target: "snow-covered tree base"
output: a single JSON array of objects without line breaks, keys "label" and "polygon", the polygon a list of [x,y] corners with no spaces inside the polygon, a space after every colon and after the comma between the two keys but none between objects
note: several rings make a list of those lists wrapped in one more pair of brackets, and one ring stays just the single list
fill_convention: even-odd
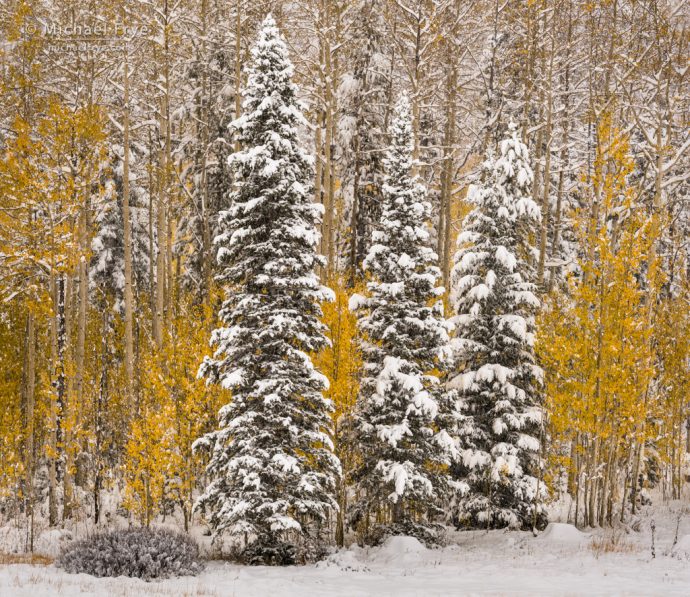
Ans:
[{"label": "snow-covered tree base", "polygon": [[285,537],[281,539],[275,536],[256,539],[238,553],[236,559],[241,563],[255,566],[259,565],[266,566],[280,566],[303,565],[316,562],[324,558],[327,554],[327,550],[321,542],[297,534],[293,537]]},{"label": "snow-covered tree base", "polygon": [[261,565],[284,566],[293,565],[297,563],[297,548],[293,543],[276,541],[272,543],[256,541],[249,546],[241,553],[240,560],[244,563],[251,565]]}]

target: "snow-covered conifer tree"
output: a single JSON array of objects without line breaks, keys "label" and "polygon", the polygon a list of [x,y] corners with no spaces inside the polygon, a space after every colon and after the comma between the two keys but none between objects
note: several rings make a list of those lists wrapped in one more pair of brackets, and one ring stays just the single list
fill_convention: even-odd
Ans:
[{"label": "snow-covered conifer tree", "polygon": [[540,217],[540,209],[531,197],[532,174],[527,147],[520,139],[515,125],[511,124],[507,137],[500,143],[500,156],[486,160],[480,184],[472,187],[469,198],[475,206],[464,221],[453,273],[452,301],[456,311],[456,335],[454,339],[458,368],[449,385],[456,391],[466,418],[460,438],[461,455],[456,472],[469,483],[470,490],[461,503],[460,518],[475,526],[525,528],[545,523],[545,513],[541,501],[545,488],[540,479],[541,369],[534,363],[534,313],[539,308],[530,261],[530,230]]},{"label": "snow-covered conifer tree", "polygon": [[[121,145],[115,145],[111,150],[111,163],[104,176],[103,191],[94,201],[95,212],[94,221],[96,230],[91,247],[93,252],[89,273],[92,290],[98,290],[101,295],[112,294],[115,312],[121,313],[124,308],[125,269],[124,264],[124,225],[122,209],[123,177],[123,149]],[[140,184],[136,173],[130,172],[130,211],[133,265],[133,275],[135,286],[143,291],[149,283],[149,269],[150,263],[148,229],[148,194],[146,189]],[[130,158],[133,169],[137,168],[139,161],[137,152],[130,150]]]},{"label": "snow-covered conifer tree", "polygon": [[309,354],[326,345],[319,303],[333,294],[320,284],[314,270],[323,260],[316,252],[322,207],[311,200],[312,161],[299,145],[297,127],[305,123],[298,102],[286,45],[270,15],[263,22],[248,71],[248,81],[243,100],[243,115],[230,125],[242,148],[228,158],[234,181],[231,208],[220,215],[221,233],[217,236],[218,258],[227,292],[220,316],[224,325],[212,333],[215,356],[204,361],[199,374],[233,392],[232,399],[219,412],[220,429],[196,441],[196,447],[209,447],[213,453],[207,470],[212,480],[196,506],[210,509],[210,522],[215,537],[224,532],[250,539],[249,560],[289,564],[294,549],[319,542],[336,507],[335,488],[340,469],[329,435],[331,403],[322,394],[328,380],[314,368]]},{"label": "snow-covered conifer tree", "polygon": [[385,162],[386,176],[383,188],[383,206],[381,222],[371,238],[373,243],[363,264],[369,277],[367,297],[353,295],[350,306],[360,313],[359,325],[364,336],[364,374],[355,414],[356,435],[361,454],[361,465],[354,472],[358,501],[353,507],[352,523],[363,527],[377,519],[385,521],[381,527],[367,529],[373,540],[379,534],[415,534],[426,540],[433,538],[429,524],[453,484],[447,472],[454,445],[447,430],[452,418],[452,404],[442,389],[436,370],[446,357],[449,339],[441,299],[443,289],[437,285],[441,275],[426,223],[430,218],[431,208],[422,185],[411,173],[413,144],[410,112],[408,101],[404,97],[398,105],[391,129],[391,143]]}]

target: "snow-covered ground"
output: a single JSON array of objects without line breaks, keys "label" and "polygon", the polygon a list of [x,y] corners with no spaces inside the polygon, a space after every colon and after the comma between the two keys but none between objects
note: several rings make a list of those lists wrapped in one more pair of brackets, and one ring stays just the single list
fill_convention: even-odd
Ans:
[{"label": "snow-covered ground", "polygon": [[[655,512],[651,511],[641,518],[639,532],[620,529],[582,533],[570,525],[554,523],[538,537],[525,533],[496,531],[488,532],[460,532],[452,534],[447,548],[427,550],[414,539],[403,537],[392,538],[381,548],[362,549],[355,546],[332,555],[327,559],[313,566],[280,568],[246,567],[224,562],[211,562],[199,577],[150,582],[127,578],[99,579],[85,575],[69,575],[54,567],[22,564],[0,565],[0,597],[93,596],[257,597],[364,596],[537,595],[620,595],[651,596],[690,595],[690,512],[677,502]],[[655,559],[651,549],[651,520],[656,524]],[[677,545],[672,550],[678,517],[681,511]]]}]

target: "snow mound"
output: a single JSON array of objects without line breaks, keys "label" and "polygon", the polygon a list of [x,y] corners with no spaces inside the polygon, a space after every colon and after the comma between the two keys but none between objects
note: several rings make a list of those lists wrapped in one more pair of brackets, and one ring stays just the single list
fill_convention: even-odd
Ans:
[{"label": "snow mound", "polygon": [[427,551],[427,549],[417,538],[409,536],[392,536],[387,538],[380,551],[381,554],[385,554],[393,556],[408,553],[423,553]]},{"label": "snow mound", "polygon": [[588,535],[580,531],[574,526],[570,524],[560,523],[549,523],[544,531],[540,536],[541,541],[557,544],[581,544],[589,539]]},{"label": "snow mound", "polygon": [[379,547],[372,550],[370,556],[370,560],[378,563],[401,564],[422,563],[422,561],[429,559],[427,556],[431,550],[425,547],[417,538],[409,536],[391,536]]},{"label": "snow mound", "polygon": [[409,536],[391,536],[386,539],[383,544],[377,547],[360,547],[354,544],[348,548],[339,550],[317,564],[319,568],[335,567],[345,571],[369,571],[371,566],[378,567],[382,566],[407,567],[413,564],[420,565],[435,561],[434,552],[426,547],[416,538]]},{"label": "snow mound", "polygon": [[346,549],[342,549],[332,554],[325,559],[315,565],[318,568],[336,567],[343,571],[366,572],[370,570],[363,561],[367,559],[365,551],[355,544]]},{"label": "snow mound", "polygon": [[690,560],[690,535],[682,535],[678,541],[671,551],[671,555],[677,559],[686,560]]}]

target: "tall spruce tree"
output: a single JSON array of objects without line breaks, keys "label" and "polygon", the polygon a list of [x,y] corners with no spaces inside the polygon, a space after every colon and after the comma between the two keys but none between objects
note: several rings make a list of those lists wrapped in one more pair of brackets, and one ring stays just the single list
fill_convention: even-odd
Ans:
[{"label": "tall spruce tree", "polygon": [[220,429],[198,440],[195,446],[212,448],[212,456],[207,470],[212,480],[196,506],[210,508],[210,522],[215,537],[224,532],[250,538],[249,561],[288,564],[295,558],[294,550],[320,543],[336,505],[335,488],[340,469],[329,435],[331,404],[322,394],[328,380],[314,368],[309,354],[327,345],[319,303],[333,294],[320,284],[314,269],[324,261],[316,252],[322,206],[311,201],[312,162],[299,145],[297,127],[305,123],[291,79],[294,71],[283,39],[270,15],[263,22],[248,71],[248,81],[243,100],[243,115],[230,125],[242,148],[228,158],[234,181],[231,209],[221,212],[218,257],[227,294],[220,315],[224,325],[212,333],[215,356],[204,361],[199,373],[232,392],[232,399],[219,412]]},{"label": "tall spruce tree", "polygon": [[489,156],[485,164],[480,184],[471,188],[469,199],[475,205],[464,221],[453,273],[452,301],[456,310],[456,336],[454,340],[458,369],[449,386],[457,392],[460,405],[466,416],[460,435],[461,456],[456,471],[471,487],[461,504],[460,517],[472,526],[524,528],[544,525],[546,516],[541,500],[545,491],[540,479],[540,427],[543,414],[540,395],[542,372],[534,360],[534,315],[540,304],[535,292],[531,262],[533,227],[540,219],[540,209],[531,197],[532,174],[527,147],[521,142],[515,125],[511,124],[507,136],[500,144],[500,157]]},{"label": "tall spruce tree", "polygon": [[[441,275],[426,223],[430,219],[431,209],[422,184],[411,174],[413,144],[410,112],[408,101],[404,97],[398,105],[391,129],[391,144],[385,161],[386,177],[383,187],[383,210],[379,227],[372,235],[373,243],[363,264],[369,277],[367,297],[353,295],[351,307],[360,313],[359,325],[364,337],[364,374],[355,414],[355,431],[361,454],[361,464],[353,474],[359,501],[353,506],[352,523],[360,526],[372,541],[385,534],[413,534],[427,541],[433,539],[432,521],[454,484],[447,472],[454,445],[447,430],[453,411],[452,405],[442,388],[436,371],[447,355],[449,338],[440,297],[444,290],[437,285]],[[372,520],[384,521],[382,525],[371,528]]]}]

